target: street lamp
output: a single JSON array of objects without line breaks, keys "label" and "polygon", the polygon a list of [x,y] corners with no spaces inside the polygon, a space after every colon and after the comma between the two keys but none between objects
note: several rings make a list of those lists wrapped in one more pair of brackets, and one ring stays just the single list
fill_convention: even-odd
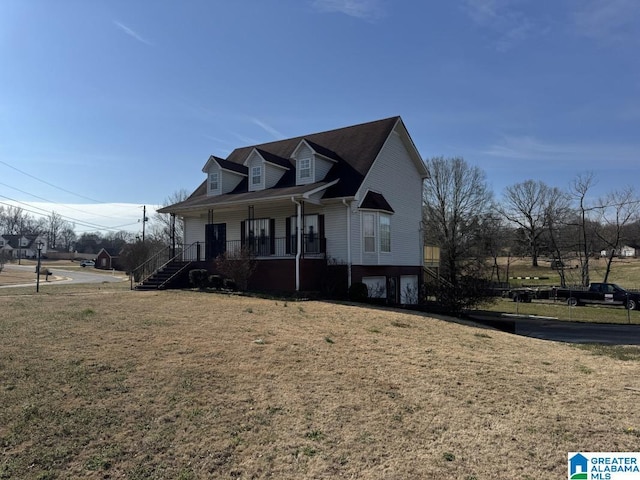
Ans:
[{"label": "street lamp", "polygon": [[37,241],[38,258],[36,270],[37,275],[36,284],[36,291],[38,294],[39,290],[40,275],[41,259],[41,254],[44,243],[41,241]]}]

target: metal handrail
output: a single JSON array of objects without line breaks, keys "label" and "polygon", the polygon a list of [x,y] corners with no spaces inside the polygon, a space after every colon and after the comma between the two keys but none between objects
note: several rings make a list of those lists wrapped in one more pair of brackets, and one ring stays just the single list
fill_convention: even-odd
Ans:
[{"label": "metal handrail", "polygon": [[166,247],[148,259],[130,273],[131,290],[134,288],[134,280],[137,275],[139,280],[135,282],[136,286],[141,284],[157,272],[173,261],[179,259],[184,259],[189,257],[193,249],[198,249],[200,242],[194,242],[185,248],[179,249],[179,253],[171,256],[172,247]]}]

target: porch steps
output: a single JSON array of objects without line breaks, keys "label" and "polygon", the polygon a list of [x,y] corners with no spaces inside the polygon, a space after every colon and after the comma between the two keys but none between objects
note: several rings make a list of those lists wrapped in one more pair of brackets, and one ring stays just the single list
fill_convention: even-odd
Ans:
[{"label": "porch steps", "polygon": [[140,284],[135,287],[136,290],[153,290],[177,288],[182,288],[188,284],[188,278],[185,278],[184,272],[185,273],[192,262],[184,261],[176,261],[174,260],[169,263],[146,279]]}]

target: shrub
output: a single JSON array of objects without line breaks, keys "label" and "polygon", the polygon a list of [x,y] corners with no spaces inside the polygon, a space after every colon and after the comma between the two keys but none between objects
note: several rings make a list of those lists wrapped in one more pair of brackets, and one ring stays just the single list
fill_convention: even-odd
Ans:
[{"label": "shrub", "polygon": [[[252,251],[246,247],[242,247],[241,249],[235,252],[226,252],[216,258],[216,269],[223,275],[232,280],[235,286],[232,289],[238,288],[243,291],[247,291],[249,279],[255,270],[257,265]],[[225,283],[225,287],[232,288],[228,287]]]},{"label": "shrub", "polygon": [[194,269],[189,271],[189,279],[191,284],[196,288],[203,289],[207,288],[208,284],[208,274],[207,270],[203,269]]},{"label": "shrub", "polygon": [[218,290],[222,289],[224,284],[223,279],[220,275],[213,275],[209,276],[208,281],[209,287]]},{"label": "shrub", "polygon": [[224,288],[230,290],[235,291],[239,288],[238,287],[236,283],[233,279],[227,278],[223,280],[223,286]]},{"label": "shrub", "polygon": [[368,299],[368,288],[364,283],[360,282],[354,282],[349,288],[349,298],[354,301],[363,302]]}]

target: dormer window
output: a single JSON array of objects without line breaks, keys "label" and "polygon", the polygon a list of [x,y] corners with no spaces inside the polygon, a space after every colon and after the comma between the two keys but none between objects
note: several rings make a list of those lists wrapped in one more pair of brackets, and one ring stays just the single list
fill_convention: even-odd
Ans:
[{"label": "dormer window", "polygon": [[302,139],[291,155],[291,159],[295,162],[296,172],[296,185],[304,185],[325,180],[330,170],[339,160],[337,154],[334,152],[306,139]]},{"label": "dormer window", "polygon": [[262,183],[262,167],[260,166],[255,166],[251,168],[251,180],[252,186],[260,186]]},{"label": "dormer window", "polygon": [[303,158],[298,161],[299,175],[301,180],[305,180],[311,178],[311,159],[309,158]]},{"label": "dormer window", "polygon": [[219,173],[215,172],[209,174],[209,191],[212,192],[217,192],[219,189]]}]

